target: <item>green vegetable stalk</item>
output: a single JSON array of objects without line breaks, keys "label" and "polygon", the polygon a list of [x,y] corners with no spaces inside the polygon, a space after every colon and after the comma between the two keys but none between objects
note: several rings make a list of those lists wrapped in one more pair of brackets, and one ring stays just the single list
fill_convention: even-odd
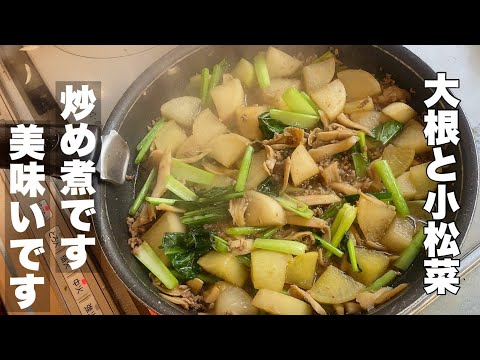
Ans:
[{"label": "green vegetable stalk", "polygon": [[207,68],[203,68],[201,74],[201,95],[202,105],[205,106],[207,105],[209,97],[209,88],[210,76],[209,69]]},{"label": "green vegetable stalk", "polygon": [[[345,234],[350,228],[354,221],[356,217],[357,211],[356,207],[345,203],[344,207],[345,209],[342,217],[339,223],[335,233],[333,233],[333,228],[332,231],[333,236],[331,243],[334,247],[338,247],[343,238]],[[332,254],[329,252],[326,254],[327,258]],[[337,218],[340,214],[341,210],[337,216]]]},{"label": "green vegetable stalk", "polygon": [[360,272],[357,261],[356,256],[355,250],[354,243],[351,237],[349,237],[347,241],[347,248],[351,265],[354,272]]},{"label": "green vegetable stalk", "polygon": [[311,129],[315,127],[319,120],[319,116],[308,115],[304,114],[286,111],[275,109],[271,109],[269,112],[271,118],[279,121],[286,125],[294,127],[302,128],[307,129]]},{"label": "green vegetable stalk", "polygon": [[139,152],[136,157],[134,161],[136,165],[140,164],[143,160],[146,154],[149,150],[151,145],[160,129],[165,125],[165,121],[163,119],[159,119],[161,120],[157,121],[150,131],[147,134],[144,138],[137,146],[137,150],[139,150]]},{"label": "green vegetable stalk", "polygon": [[145,144],[149,142],[151,146],[151,143],[155,138],[158,131],[160,129],[165,125],[164,119],[160,118],[161,119],[158,119],[154,125],[150,130],[139,143],[136,148],[138,152],[139,151],[143,148]]},{"label": "green vegetable stalk", "polygon": [[179,285],[178,281],[174,276],[155,253],[147,242],[143,242],[140,246],[136,247],[132,251],[133,255],[144,265],[169,289],[174,289]]},{"label": "green vegetable stalk", "polygon": [[214,242],[213,244],[213,248],[218,252],[225,253],[229,251],[228,242],[220,237],[215,235],[213,237]]},{"label": "green vegetable stalk", "polygon": [[179,200],[175,199],[163,198],[145,197],[145,201],[150,204],[156,206],[161,204],[172,205],[173,205]]},{"label": "green vegetable stalk", "polygon": [[304,254],[307,248],[308,247],[304,244],[296,241],[288,240],[273,239],[257,238],[253,244],[253,248],[262,249],[280,252],[289,254],[298,255]]},{"label": "green vegetable stalk", "polygon": [[418,255],[424,248],[423,243],[426,237],[424,233],[424,229],[422,227],[415,235],[409,245],[401,254],[394,264],[394,266],[400,270],[405,271],[409,268],[415,259]]},{"label": "green vegetable stalk", "polygon": [[[239,198],[244,196],[244,192],[233,192],[234,190],[233,186],[221,188],[216,187],[206,190],[198,190],[198,198],[192,201],[179,200],[175,203],[177,207],[187,210],[181,218],[182,223],[186,225],[199,225],[213,223],[225,219],[229,215],[228,210],[229,200]],[[185,187],[181,184],[183,186],[182,190],[185,191]]]},{"label": "green vegetable stalk", "polygon": [[197,190],[198,199],[191,201],[178,200],[175,205],[188,211],[199,210],[203,211],[208,207],[215,205],[218,207],[228,204],[229,200],[234,199],[240,198],[244,196],[244,192],[238,192],[240,193],[233,192],[233,186],[222,188],[214,187],[207,190]]},{"label": "green vegetable stalk", "polygon": [[318,235],[314,233],[312,233],[314,237],[319,243],[323,248],[330,252],[334,255],[340,258],[343,257],[344,253],[339,249],[333,246],[328,242],[323,239]]},{"label": "green vegetable stalk", "polygon": [[366,137],[364,132],[360,131],[356,134],[359,138],[358,145],[359,145],[361,154],[364,156],[366,161],[368,162],[368,156],[366,142]]},{"label": "green vegetable stalk", "polygon": [[222,205],[217,205],[206,207],[196,210],[189,211],[185,213],[181,218],[181,222],[186,225],[195,226],[212,223],[225,219],[227,216],[228,210],[228,205],[224,204],[220,204]]},{"label": "green vegetable stalk", "polygon": [[186,225],[195,226],[214,223],[222,220],[227,217],[227,208],[221,207],[209,207],[204,209],[187,212],[181,217],[181,222]]},{"label": "green vegetable stalk", "polygon": [[139,193],[135,199],[133,204],[129,210],[129,215],[134,217],[143,202],[146,196],[153,184],[155,180],[157,175],[157,171],[156,169],[152,169],[145,183]]},{"label": "green vegetable stalk", "polygon": [[379,160],[374,162],[375,164],[375,168],[387,190],[387,191],[391,193],[393,202],[397,210],[397,213],[401,216],[407,216],[410,212],[407,204],[399,188],[391,169],[386,160]]},{"label": "green vegetable stalk", "polygon": [[230,196],[234,191],[234,190],[233,186],[229,186],[225,187],[213,187],[209,189],[203,190],[198,190],[198,194],[200,198],[201,201],[207,202],[211,201],[216,202],[220,199],[224,199],[227,195]]},{"label": "green vegetable stalk", "polygon": [[246,183],[250,169],[253,157],[254,150],[252,146],[250,145],[246,147],[244,155],[242,159],[238,174],[237,179],[235,186],[235,191],[237,192],[241,192],[245,191]]},{"label": "green vegetable stalk", "polygon": [[331,226],[331,231],[332,235],[336,233],[341,222],[346,211],[348,207],[346,203],[344,202],[338,212]]},{"label": "green vegetable stalk", "polygon": [[229,65],[225,59],[224,59],[218,64],[214,65],[209,82],[208,87],[208,92],[206,102],[207,104],[210,100],[210,98],[211,90],[214,88],[219,85],[222,79],[223,73],[227,70]]},{"label": "green vegetable stalk", "polygon": [[264,238],[268,239],[273,237],[281,228],[282,227],[275,227],[277,228],[273,228],[266,231],[262,234],[262,238]]},{"label": "green vegetable stalk", "polygon": [[219,197],[214,199],[206,197],[202,197],[198,199],[198,202],[203,204],[210,203],[215,203],[228,201],[233,199],[237,199],[242,197],[246,194],[243,192],[234,192],[232,193],[228,193]]},{"label": "green vegetable stalk", "polygon": [[184,213],[183,217],[194,216],[198,215],[202,215],[210,213],[217,211],[222,211],[222,212],[228,208],[228,206],[227,205],[223,205],[219,206],[214,205],[214,206],[205,207],[199,208],[201,209],[189,211]]},{"label": "green vegetable stalk", "polygon": [[258,227],[234,227],[230,228],[227,228],[226,231],[227,234],[236,236],[241,235],[250,235],[254,234],[259,233],[266,230],[266,228]]},{"label": "green vegetable stalk", "polygon": [[209,172],[191,165],[185,163],[181,161],[176,159],[172,159],[171,168],[171,174],[177,179],[205,185],[211,185],[215,179],[215,174]]},{"label": "green vegetable stalk", "polygon": [[292,212],[302,217],[307,219],[311,219],[314,214],[314,212],[306,205],[292,197],[285,194],[275,198],[278,202],[283,208]]},{"label": "green vegetable stalk", "polygon": [[173,175],[168,175],[166,178],[166,188],[183,200],[188,201],[194,201],[198,199],[198,196],[184,185],[172,176]]},{"label": "green vegetable stalk", "polygon": [[318,116],[318,112],[314,109],[300,92],[296,88],[292,87],[283,92],[282,98],[285,102],[290,110],[295,113],[305,114],[307,115]]},{"label": "green vegetable stalk", "polygon": [[397,273],[393,270],[389,270],[389,271],[379,278],[366,288],[367,291],[375,292],[376,291],[383,287],[387,286],[392,283],[397,276]]},{"label": "green vegetable stalk", "polygon": [[315,111],[315,115],[318,115],[319,108],[316,104],[310,97],[308,94],[302,91],[303,92],[300,92],[303,97],[308,103]]},{"label": "green vegetable stalk", "polygon": [[255,71],[260,88],[264,89],[270,86],[270,79],[266,62],[266,57],[264,52],[259,52],[254,58],[254,65]]}]

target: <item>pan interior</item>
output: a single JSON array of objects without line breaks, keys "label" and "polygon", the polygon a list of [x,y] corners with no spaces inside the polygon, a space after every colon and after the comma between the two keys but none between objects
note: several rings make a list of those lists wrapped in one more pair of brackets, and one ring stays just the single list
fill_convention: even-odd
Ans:
[{"label": "pan interior", "polygon": [[[128,144],[130,151],[130,161],[127,171],[129,175],[138,175],[136,182],[128,182],[120,186],[107,185],[103,183],[97,184],[96,203],[98,208],[95,223],[101,245],[110,263],[119,276],[134,295],[155,311],[166,314],[186,313],[159,297],[157,289],[151,284],[147,271],[131,254],[127,242],[129,236],[126,219],[137,186],[141,186],[146,178],[145,172],[133,165],[133,160],[136,155],[136,146],[146,133],[146,127],[151,121],[159,116],[161,105],[172,98],[183,95],[190,77],[200,72],[203,67],[211,67],[224,58],[233,64],[242,57],[249,59],[267,46],[183,46],[173,50],[153,64],[130,87],[114,109],[104,128],[104,134],[115,129]],[[391,74],[401,88],[416,90],[411,103],[419,114],[427,111],[422,101],[431,96],[431,90],[424,88],[423,80],[437,77],[434,72],[416,56],[402,46],[332,46],[339,50],[341,60],[350,68],[361,68],[376,74],[377,78],[382,78],[386,73]],[[461,140],[458,146],[449,148],[447,152],[455,155],[457,162],[454,167],[457,172],[457,181],[453,186],[461,208],[456,214],[456,224],[461,233],[457,240],[460,246],[471,220],[477,191],[477,164],[472,133],[463,112],[459,111],[459,121]],[[423,259],[419,258],[401,280],[410,284],[409,288],[396,298],[375,310],[378,314],[395,314],[406,308],[423,294]],[[304,56],[323,53],[329,46],[293,46],[277,46],[292,55],[302,52]],[[453,221],[455,217],[451,214],[447,221]]]}]

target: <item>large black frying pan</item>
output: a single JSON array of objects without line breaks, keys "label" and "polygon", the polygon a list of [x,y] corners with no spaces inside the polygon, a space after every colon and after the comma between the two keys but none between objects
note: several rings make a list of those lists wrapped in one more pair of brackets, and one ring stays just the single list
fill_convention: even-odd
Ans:
[{"label": "large black frying pan", "polygon": [[[129,88],[113,110],[103,130],[104,135],[115,129],[128,143],[131,153],[128,174],[140,174],[135,182],[129,182],[119,186],[104,183],[95,178],[97,213],[94,218],[99,241],[108,260],[119,277],[133,294],[150,308],[161,314],[184,314],[188,313],[160,297],[156,288],[151,284],[147,270],[133,257],[127,244],[129,236],[126,223],[126,217],[133,198],[145,180],[144,175],[145,171],[139,171],[133,163],[136,153],[136,145],[146,133],[146,125],[159,116],[160,106],[171,98],[182,95],[190,77],[205,67],[211,67],[226,57],[232,64],[241,57],[251,58],[261,49],[266,49],[266,46],[179,46],[151,65]],[[420,114],[426,110],[422,101],[432,95],[432,90],[424,88],[424,79],[436,79],[436,73],[414,54],[402,46],[334,46],[340,50],[340,59],[351,68],[361,68],[381,76],[386,73],[392,74],[400,87],[407,89],[413,88],[416,92],[413,98],[413,106]],[[477,160],[474,141],[470,127],[462,110],[459,110],[459,124],[461,139],[459,146],[448,150],[456,156],[457,181],[453,186],[461,207],[456,216],[456,224],[461,233],[457,240],[460,245],[471,221],[476,200],[478,181]],[[424,270],[422,265],[423,261],[419,258],[400,281],[410,283],[409,288],[396,298],[375,310],[376,314],[397,314],[403,312],[421,299],[424,294],[423,285]],[[302,52],[307,56],[322,53],[327,50],[329,46],[277,46],[290,54]],[[455,218],[451,213],[449,222]]]}]

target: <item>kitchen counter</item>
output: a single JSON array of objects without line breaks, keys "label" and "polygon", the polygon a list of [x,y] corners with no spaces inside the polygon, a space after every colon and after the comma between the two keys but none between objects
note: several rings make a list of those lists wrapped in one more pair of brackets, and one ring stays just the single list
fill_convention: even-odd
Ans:
[{"label": "kitchen counter", "polygon": [[[417,45],[407,45],[405,46],[415,53],[436,71],[445,71],[448,78],[460,79],[460,88],[452,91],[455,96],[461,100],[461,105],[472,127],[476,143],[477,154],[479,154],[480,144],[480,106],[477,87],[480,80],[480,46],[476,45],[467,46],[461,45],[437,45],[433,46]],[[480,271],[480,267],[461,279],[459,292],[455,295],[450,294],[438,297],[434,302],[421,312],[421,314],[480,314]],[[475,215],[464,244],[461,249],[461,253],[465,253],[479,243],[480,239],[476,236],[480,230],[480,199],[477,199]]]},{"label": "kitchen counter", "polygon": [[[128,86],[152,63],[175,46],[113,46],[109,47],[91,46],[82,47],[78,46],[42,46],[29,53],[31,57],[51,92],[55,94],[55,81],[62,80],[100,80],[102,84],[102,122],[106,121],[111,111]],[[452,91],[459,99],[473,129],[478,151],[480,138],[480,103],[478,99],[477,87],[480,82],[480,46],[432,45],[405,45],[426,62],[436,71],[446,71],[449,78],[460,78],[460,88]],[[439,297],[421,313],[426,314],[480,314],[480,288],[477,284],[480,280],[480,267],[461,280],[461,289],[457,295],[448,295]],[[477,202],[477,210],[465,242],[461,250],[463,254],[473,248],[480,240],[475,236],[480,229],[480,207]],[[59,66],[59,64],[68,64],[68,66]]]}]

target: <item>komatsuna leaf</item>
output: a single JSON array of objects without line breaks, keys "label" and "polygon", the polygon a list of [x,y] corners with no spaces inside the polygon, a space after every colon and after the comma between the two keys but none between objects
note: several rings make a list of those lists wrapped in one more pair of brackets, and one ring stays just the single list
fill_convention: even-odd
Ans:
[{"label": "komatsuna leaf", "polygon": [[206,230],[201,227],[195,227],[184,233],[166,233],[163,238],[162,247],[166,255],[170,260],[175,270],[187,279],[193,279],[201,270],[200,266],[197,263],[198,259],[212,249],[213,233]]},{"label": "komatsuna leaf", "polygon": [[265,112],[258,117],[259,122],[259,126],[265,140],[266,139],[271,139],[273,138],[275,133],[283,133],[284,129],[289,126],[284,124],[279,121],[272,119],[269,112]]},{"label": "komatsuna leaf", "polygon": [[399,134],[403,127],[403,124],[394,120],[391,120],[379,125],[372,130],[374,140],[380,142],[385,145],[389,143],[395,136]]},{"label": "komatsuna leaf", "polygon": [[257,191],[266,195],[275,197],[279,195],[280,187],[280,186],[271,176],[269,177],[268,177],[257,187]]}]

